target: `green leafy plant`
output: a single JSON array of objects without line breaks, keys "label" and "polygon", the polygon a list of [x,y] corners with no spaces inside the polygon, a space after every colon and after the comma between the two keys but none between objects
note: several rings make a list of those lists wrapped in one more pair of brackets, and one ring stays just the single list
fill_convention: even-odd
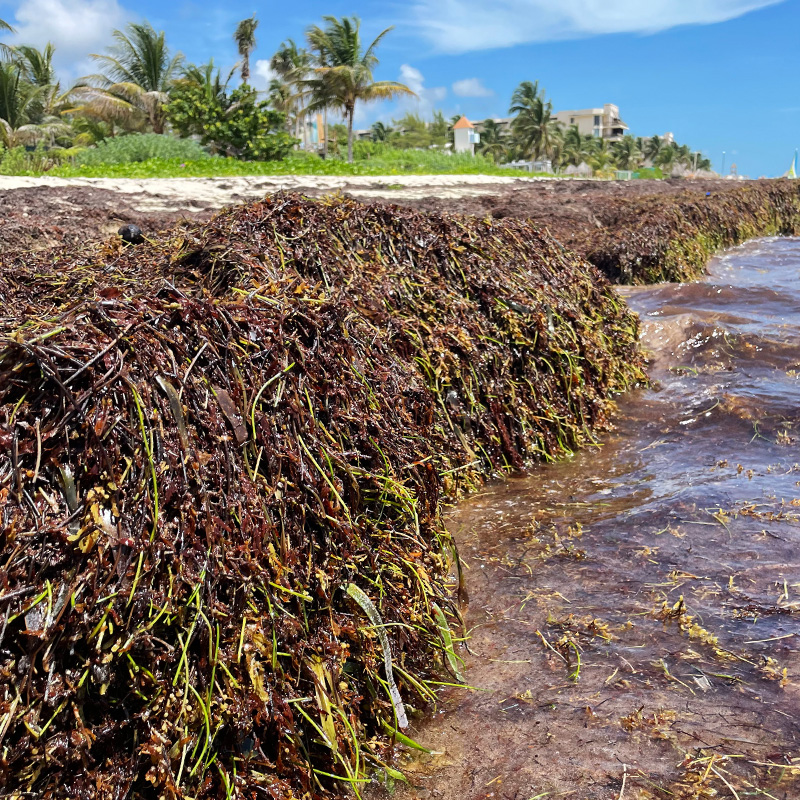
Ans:
[{"label": "green leafy plant", "polygon": [[245,84],[229,93],[223,91],[210,96],[203,86],[192,82],[180,82],[174,89],[167,111],[171,124],[183,136],[197,135],[213,152],[245,160],[280,160],[291,152],[296,140],[285,131],[285,115],[269,108],[268,103],[258,100],[255,90]]},{"label": "green leafy plant", "polygon": [[193,140],[177,138],[173,136],[150,133],[148,134],[132,134],[125,136],[106,139],[94,148],[84,150],[74,159],[77,166],[89,166],[138,163],[154,159],[181,159],[185,161],[195,161],[209,158],[208,154],[202,146]]},{"label": "green leafy plant", "polygon": [[65,151],[58,148],[48,149],[41,142],[33,149],[29,149],[24,146],[20,145],[4,150],[0,149],[0,175],[36,175],[47,171],[65,160]]}]

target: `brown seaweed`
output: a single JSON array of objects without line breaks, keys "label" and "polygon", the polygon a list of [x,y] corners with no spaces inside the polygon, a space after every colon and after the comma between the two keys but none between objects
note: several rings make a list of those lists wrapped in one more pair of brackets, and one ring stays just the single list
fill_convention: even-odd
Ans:
[{"label": "brown seaweed", "polygon": [[[453,547],[441,519],[443,489],[452,494],[495,471],[565,454],[607,423],[614,393],[643,378],[634,317],[596,270],[526,223],[432,215],[336,198],[320,203],[288,195],[224,212],[206,225],[184,226],[133,249],[112,241],[98,248],[7,258],[0,281],[0,514],[0,785],[13,796],[102,798],[316,796],[359,787],[369,773],[386,768],[398,721],[386,658],[408,713],[423,709],[435,694],[430,679],[453,663],[453,645],[442,627],[455,618]],[[380,635],[354,596],[367,596],[385,625]]]}]

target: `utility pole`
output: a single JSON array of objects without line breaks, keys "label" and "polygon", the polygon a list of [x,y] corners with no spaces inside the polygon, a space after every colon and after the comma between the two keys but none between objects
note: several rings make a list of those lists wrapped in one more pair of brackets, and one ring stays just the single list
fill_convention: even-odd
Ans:
[{"label": "utility pole", "polygon": [[724,177],[725,163],[726,151],[722,151],[722,161],[721,176]]}]

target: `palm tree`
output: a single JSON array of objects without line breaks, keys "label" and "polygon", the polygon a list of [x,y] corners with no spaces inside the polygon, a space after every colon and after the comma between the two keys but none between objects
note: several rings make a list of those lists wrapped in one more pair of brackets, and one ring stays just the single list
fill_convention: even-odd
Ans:
[{"label": "palm tree", "polygon": [[236,66],[230,71],[226,79],[222,81],[220,69],[215,68],[213,58],[206,64],[198,66],[193,64],[186,65],[182,71],[181,77],[174,80],[174,84],[199,87],[203,89],[205,99],[210,102],[226,98],[228,85],[236,69]]},{"label": "palm tree", "polygon": [[381,121],[376,121],[371,127],[372,134],[371,135],[372,141],[377,142],[385,142],[393,131],[392,127],[386,125]]},{"label": "palm tree", "polygon": [[[0,19],[0,32],[4,31],[7,32],[14,32],[13,27],[2,19]],[[7,56],[12,52],[12,48],[6,44],[0,43],[0,54]]]},{"label": "palm tree", "polygon": [[398,82],[388,81],[373,81],[373,71],[378,62],[375,52],[380,42],[393,28],[388,28],[381,32],[365,50],[360,37],[360,18],[324,16],[326,27],[313,26],[307,30],[307,40],[319,57],[319,64],[313,71],[313,75],[305,84],[310,92],[311,100],[305,111],[312,111],[328,108],[337,108],[343,112],[347,124],[348,140],[348,163],[353,161],[353,120],[357,103],[389,99],[402,95],[416,96],[408,87]]},{"label": "palm tree", "polygon": [[[121,121],[135,128],[144,122],[156,133],[163,134],[166,121],[165,105],[169,90],[183,61],[182,53],[170,56],[163,31],[157,33],[148,22],[128,24],[126,32],[115,30],[112,34],[117,43],[104,55],[92,54],[92,58],[99,62],[104,69],[103,73],[85,78],[76,90],[83,103],[76,111],[82,111],[98,118]],[[90,85],[89,80],[100,85]]]},{"label": "palm tree", "polygon": [[630,135],[626,135],[620,140],[612,144],[612,151],[619,169],[624,170],[632,170],[639,166],[641,159],[641,154],[635,138]]},{"label": "palm tree", "polygon": [[586,145],[584,136],[580,134],[578,127],[572,124],[564,133],[563,140],[563,156],[565,164],[577,166],[583,161],[586,153]]},{"label": "palm tree", "polygon": [[17,132],[27,123],[27,109],[35,99],[36,93],[31,86],[23,81],[22,68],[17,64],[7,61],[0,63],[0,138],[5,147],[10,148],[20,143]]},{"label": "palm tree", "polygon": [[688,145],[678,145],[675,142],[673,145],[675,149],[677,161],[681,164],[688,167],[692,165],[692,157],[693,155],[691,149]]},{"label": "palm tree", "polygon": [[32,123],[44,123],[46,118],[51,118],[48,122],[54,122],[56,117],[64,110],[68,103],[70,91],[62,93],[53,65],[54,45],[50,42],[41,50],[29,45],[21,45],[13,47],[13,59],[21,66],[23,79],[40,90],[28,111]]},{"label": "palm tree", "polygon": [[496,162],[501,158],[505,156],[507,145],[506,137],[502,129],[494,119],[487,119],[483,124],[478,149],[479,153],[488,157]]},{"label": "palm tree", "polygon": [[655,161],[653,165],[660,167],[663,173],[668,176],[672,173],[677,161],[677,152],[675,148],[669,146],[665,146],[660,149]]},{"label": "palm tree", "polygon": [[664,140],[656,135],[651,137],[647,140],[643,149],[644,154],[649,161],[653,164],[655,164],[661,151],[665,146]]},{"label": "palm tree", "polygon": [[537,160],[543,155],[550,153],[558,124],[552,117],[552,103],[545,100],[544,92],[539,93],[538,82],[523,81],[513,93],[509,113],[516,116],[512,123],[512,129],[515,137],[525,155]]},{"label": "palm tree", "polygon": [[271,106],[285,115],[285,127],[287,132],[290,132],[294,123],[296,134],[297,130],[298,119],[293,123],[291,117],[292,112],[295,108],[296,100],[292,87],[287,81],[277,78],[273,78],[270,82],[268,89],[268,99]]},{"label": "palm tree", "polygon": [[258,26],[258,21],[254,14],[252,17],[242,20],[238,24],[233,37],[236,42],[239,54],[241,58],[241,71],[242,83],[247,84],[250,76],[250,56],[256,45],[256,41],[255,32]]},{"label": "palm tree", "polygon": [[31,144],[47,136],[54,142],[55,137],[66,132],[67,126],[58,120],[41,114],[41,102],[46,87],[39,87],[25,80],[24,70],[20,64],[10,61],[0,62],[0,141],[9,149],[22,144]]},{"label": "palm tree", "polygon": [[550,144],[548,151],[548,156],[551,162],[554,172],[558,171],[569,163],[565,145],[565,133],[562,124],[556,124],[552,132]]},{"label": "palm tree", "polygon": [[113,124],[105,121],[88,116],[76,116],[72,119],[71,126],[72,146],[88,147],[115,135],[115,130]]},{"label": "palm tree", "polygon": [[290,118],[294,117],[295,138],[302,138],[305,148],[307,144],[307,131],[301,111],[304,101],[303,83],[307,78],[312,66],[312,55],[303,48],[298,47],[294,40],[289,39],[282,43],[270,60],[270,68],[278,77],[270,83],[270,98],[275,108],[284,112],[287,116],[287,128],[292,124]]},{"label": "palm tree", "polygon": [[27,80],[38,86],[46,86],[56,83],[55,72],[53,66],[53,58],[55,51],[53,43],[49,43],[41,50],[29,45],[19,45],[14,47],[15,55],[22,66]]},{"label": "palm tree", "polygon": [[590,157],[589,162],[593,169],[598,171],[602,171],[613,164],[614,159],[609,147],[608,139],[593,137],[593,143],[592,154]]}]

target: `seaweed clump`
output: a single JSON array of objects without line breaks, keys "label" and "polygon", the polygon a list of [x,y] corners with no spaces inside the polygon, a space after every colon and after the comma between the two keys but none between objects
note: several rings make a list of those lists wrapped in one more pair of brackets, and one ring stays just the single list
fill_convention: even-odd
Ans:
[{"label": "seaweed clump", "polygon": [[8,793],[46,798],[265,797],[321,796],[361,784],[372,770],[390,770],[392,739],[409,714],[434,698],[433,676],[458,669],[448,626],[457,616],[452,544],[441,519],[442,489],[457,492],[456,475],[480,476],[536,458],[554,457],[590,439],[593,430],[607,423],[614,393],[643,378],[636,343],[636,320],[595,270],[525,223],[439,216],[339,199],[321,203],[280,195],[132,248],[118,241],[85,251],[6,259],[0,285],[5,315],[0,321],[0,782]]},{"label": "seaweed clump", "polygon": [[800,234],[800,187],[795,180],[754,181],[734,188],[723,188],[705,193],[688,189],[678,194],[664,194],[615,200],[597,209],[597,218],[602,227],[598,230],[583,231],[572,237],[565,237],[565,243],[597,267],[615,283],[648,284],[666,281],[681,282],[696,279],[702,275],[711,256],[722,249],[735,246],[755,237]]}]

